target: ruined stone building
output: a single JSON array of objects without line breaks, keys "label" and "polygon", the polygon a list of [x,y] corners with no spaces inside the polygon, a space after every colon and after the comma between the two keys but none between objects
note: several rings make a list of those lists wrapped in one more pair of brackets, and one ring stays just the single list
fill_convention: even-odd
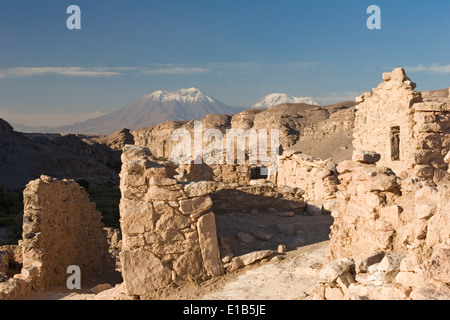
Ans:
[{"label": "ruined stone building", "polygon": [[[216,217],[233,209],[257,218],[256,212],[270,209],[292,215],[315,215],[330,214],[334,218],[327,254],[328,265],[323,269],[323,278],[317,287],[315,299],[417,299],[450,298],[450,168],[450,107],[448,99],[424,99],[402,68],[383,75],[383,82],[376,88],[358,98],[353,144],[356,150],[353,159],[336,164],[293,151],[285,152],[279,157],[279,167],[275,176],[265,177],[255,174],[255,166],[247,164],[180,165],[156,159],[147,147],[126,144],[122,152],[120,222],[123,239],[119,262],[127,296],[138,298],[159,289],[218,276],[275,254],[272,250],[262,250],[235,256],[228,254],[217,233]],[[22,241],[18,247],[5,251],[0,250],[0,274],[8,272],[8,266],[15,261],[24,265],[21,271],[6,282],[0,282],[0,299],[14,298],[33,289],[42,289],[54,284],[61,284],[67,277],[65,270],[69,264],[79,265],[87,277],[112,268],[101,218],[85,192],[75,182],[57,180],[44,176],[29,184],[24,193],[25,210]]]},{"label": "ruined stone building", "polygon": [[[371,92],[363,94],[359,99],[355,124],[354,143],[356,150],[352,161],[342,161],[337,167],[339,182],[337,194],[338,205],[332,213],[334,220],[327,253],[330,264],[323,271],[324,278],[317,288],[317,299],[450,299],[450,187],[449,183],[450,117],[450,107],[448,99],[422,99],[420,92],[414,91],[415,84],[410,81],[402,69],[396,69],[391,73],[384,74],[382,83]],[[328,278],[330,270],[346,270]]]},{"label": "ruined stone building", "polygon": [[450,157],[450,105],[447,99],[432,99],[424,100],[420,92],[414,90],[416,86],[406,75],[403,69],[399,68],[391,72],[383,74],[383,82],[371,92],[365,93],[357,99],[359,103],[356,114],[353,146],[358,150],[371,151],[379,154],[381,158],[377,165],[390,167],[398,174],[404,171],[412,171],[416,177],[437,181],[449,180],[449,173],[448,173]]},{"label": "ruined stone building", "polygon": [[291,187],[279,188],[274,184],[238,185],[239,181],[227,182],[210,180],[196,181],[177,181],[174,177],[174,172],[171,167],[157,162],[150,152],[148,148],[131,145],[126,145],[123,151],[122,157],[121,188],[122,196],[120,205],[121,225],[123,240],[120,256],[125,289],[129,296],[144,296],[156,289],[164,288],[173,284],[181,285],[188,281],[199,281],[223,275],[225,271],[231,271],[237,268],[272,254],[272,250],[264,250],[254,254],[225,258],[225,252],[220,252],[216,227],[216,213],[226,211],[232,199],[234,208],[246,212],[256,209],[272,206],[299,214],[304,212],[306,205],[302,197],[303,192]]}]

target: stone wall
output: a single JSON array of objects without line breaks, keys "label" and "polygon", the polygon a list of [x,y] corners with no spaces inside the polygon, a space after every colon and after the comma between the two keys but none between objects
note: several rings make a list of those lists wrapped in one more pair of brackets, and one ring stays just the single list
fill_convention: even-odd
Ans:
[{"label": "stone wall", "polygon": [[[328,289],[329,298],[340,296],[349,299],[359,295],[373,299],[397,299],[444,297],[450,298],[450,276],[449,272],[450,252],[450,219],[449,212],[450,186],[445,184],[437,185],[432,182],[408,178],[401,179],[390,168],[345,160],[337,166],[341,183],[337,195],[340,205],[332,214],[335,219],[330,237],[330,243],[327,253],[327,258],[330,262],[331,274],[338,269],[341,276],[353,269],[350,279],[348,274],[338,281],[337,277],[327,280],[327,275],[318,291],[323,298]],[[429,297],[423,292],[433,292]],[[366,265],[361,269],[361,263]],[[351,286],[351,291],[346,290]]]},{"label": "stone wall", "polygon": [[303,197],[307,203],[310,213],[314,211],[329,213],[337,204],[336,197],[337,185],[339,182],[336,171],[336,165],[330,159],[324,160],[305,155],[299,152],[284,152],[279,159],[279,167],[276,180],[277,185],[295,187],[305,191]]},{"label": "stone wall", "polygon": [[136,146],[126,145],[122,155],[121,188],[122,197],[120,205],[122,239],[122,250],[120,257],[124,282],[127,295],[132,296],[140,296],[160,288],[166,287],[174,283],[183,283],[187,281],[200,281],[208,277],[222,275],[224,271],[220,260],[217,239],[214,213],[209,210],[213,202],[202,187],[194,183],[186,186],[168,177],[168,169],[156,162],[148,149]]},{"label": "stone wall", "polygon": [[[225,197],[238,198],[233,205],[243,207],[249,207],[253,205],[255,209],[268,201],[257,202],[252,200],[249,194],[258,194],[262,197],[274,202],[277,197],[287,200],[301,201],[303,210],[305,207],[309,214],[330,213],[337,204],[336,195],[338,181],[335,164],[330,159],[324,160],[316,158],[294,151],[286,151],[279,157],[278,170],[276,174],[268,177],[258,176],[260,166],[247,164],[237,165],[217,165],[197,164],[175,166],[172,171],[177,172],[172,177],[179,181],[190,182],[201,180],[215,182],[209,185],[210,190],[214,195],[215,203],[218,201],[227,202]],[[287,194],[297,188],[302,191],[291,197]],[[287,207],[279,203],[271,203],[271,207]],[[264,184],[267,188],[261,188]],[[255,186],[259,186],[255,191]],[[217,193],[219,189],[223,191]],[[245,211],[250,211],[244,208]]]},{"label": "stone wall", "polygon": [[353,145],[356,150],[372,151],[382,155],[378,165],[391,167],[398,175],[403,171],[412,171],[417,177],[439,181],[448,179],[448,163],[444,159],[450,150],[450,104],[446,101],[423,100],[420,92],[414,90],[416,85],[407,77],[403,69],[399,68],[391,72],[383,74],[383,82],[371,92],[367,92],[357,99],[358,105],[356,114]]},{"label": "stone wall", "polygon": [[251,179],[252,166],[248,164],[236,165],[238,164],[218,164],[208,165],[204,163],[202,164],[182,164],[175,167],[176,175],[176,179],[179,181],[197,181],[202,180],[220,182],[231,184],[235,183],[241,186],[245,186],[249,184]]},{"label": "stone wall", "polygon": [[415,151],[413,155],[414,167],[414,172],[417,177],[430,180],[439,181],[449,181],[450,175],[450,170],[449,166],[450,158],[445,156],[450,155],[450,102],[444,102],[428,101],[419,103],[413,104],[414,114],[414,120],[415,124],[413,128],[416,145]]},{"label": "stone wall", "polygon": [[30,182],[24,191],[23,239],[18,243],[21,250],[21,261],[23,265],[21,273],[14,275],[12,279],[0,284],[0,299],[12,299],[28,293],[34,290],[43,290],[53,285],[65,284],[69,275],[66,269],[72,265],[80,266],[82,283],[92,277],[112,268],[106,236],[101,219],[101,214],[95,209],[95,203],[91,203],[85,190],[74,181],[59,180],[46,176]]},{"label": "stone wall", "polygon": [[122,158],[121,187],[122,197],[120,205],[122,240],[121,264],[126,292],[128,296],[143,296],[155,290],[175,284],[180,285],[190,281],[200,282],[211,277],[215,277],[273,254],[271,249],[236,257],[222,261],[219,250],[215,215],[233,211],[242,214],[251,213],[258,209],[265,210],[271,207],[294,214],[303,214],[306,206],[302,196],[304,192],[295,187],[281,186],[260,180],[250,185],[243,186],[237,183],[227,183],[220,181],[179,181],[173,177],[173,168],[166,163],[158,163],[148,148],[128,145],[123,150]]}]

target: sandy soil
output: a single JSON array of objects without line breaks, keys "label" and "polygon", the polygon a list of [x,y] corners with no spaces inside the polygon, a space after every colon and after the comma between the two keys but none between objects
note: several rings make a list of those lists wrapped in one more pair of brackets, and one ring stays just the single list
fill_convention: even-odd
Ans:
[{"label": "sandy soil", "polygon": [[319,158],[323,159],[327,159],[331,158],[333,162],[338,163],[345,160],[351,160],[354,149],[352,143],[352,139],[345,134],[341,132],[337,132],[325,137],[319,141],[316,139],[305,139],[299,142],[294,146],[290,149],[292,150],[301,151],[306,154]]}]

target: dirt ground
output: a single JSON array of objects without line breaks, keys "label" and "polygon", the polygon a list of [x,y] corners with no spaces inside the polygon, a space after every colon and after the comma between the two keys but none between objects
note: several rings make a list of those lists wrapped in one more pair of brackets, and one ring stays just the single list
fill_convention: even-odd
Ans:
[{"label": "dirt ground", "polygon": [[296,249],[285,254],[282,259],[276,258],[269,261],[263,261],[217,278],[211,279],[201,284],[190,284],[184,287],[161,290],[146,297],[146,299],[179,300],[301,300],[311,298],[313,289],[317,282],[318,274],[323,262],[328,241],[325,241]]}]

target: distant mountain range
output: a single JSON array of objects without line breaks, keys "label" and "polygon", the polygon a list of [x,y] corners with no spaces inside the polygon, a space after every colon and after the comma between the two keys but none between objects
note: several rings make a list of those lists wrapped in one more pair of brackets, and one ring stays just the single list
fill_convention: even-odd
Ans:
[{"label": "distant mountain range", "polygon": [[310,97],[294,97],[290,95],[283,93],[274,93],[266,96],[262,98],[253,104],[248,107],[252,109],[257,108],[269,108],[278,105],[286,103],[302,103],[312,105],[320,105],[317,101]]},{"label": "distant mountain range", "polygon": [[77,123],[58,127],[48,128],[44,127],[36,128],[29,127],[17,124],[13,124],[15,130],[25,132],[79,133],[92,134],[110,134],[118,131],[124,128],[135,130],[147,127],[168,121],[187,121],[201,119],[207,115],[212,114],[236,114],[246,109],[263,108],[268,108],[285,103],[303,103],[313,105],[320,105],[312,98],[298,98],[282,93],[278,93],[267,95],[250,106],[240,107],[234,107],[228,106],[214,98],[207,95],[197,88],[190,88],[188,89],[181,89],[174,91],[156,91],[150,94],[145,95],[130,103],[122,109],[94,118]]},{"label": "distant mountain range", "polygon": [[[122,109],[94,118],[70,125],[50,128],[44,127],[29,127],[18,124],[12,124],[16,131],[24,132],[59,133],[76,133],[109,134],[116,132],[124,128],[135,130],[147,127],[169,121],[187,121],[201,119],[210,114],[235,114],[247,109],[266,109],[279,105],[289,103],[300,103],[319,106],[320,104],[314,99],[310,97],[296,97],[283,93],[272,93],[249,105],[241,107],[231,107],[205,94],[197,88],[191,88],[187,89],[181,89],[174,91],[156,91],[150,94],[145,95],[130,103]],[[422,92],[424,98],[442,96],[448,96],[448,89],[430,91]]]}]

